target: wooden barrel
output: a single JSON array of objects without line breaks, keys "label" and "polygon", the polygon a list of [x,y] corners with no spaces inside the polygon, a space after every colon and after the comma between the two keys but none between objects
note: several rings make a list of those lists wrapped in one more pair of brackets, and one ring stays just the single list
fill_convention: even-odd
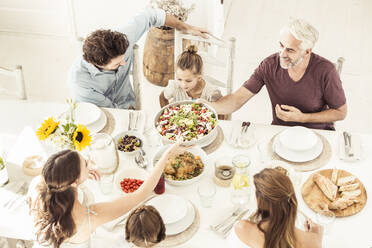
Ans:
[{"label": "wooden barrel", "polygon": [[165,87],[170,79],[174,79],[174,29],[164,30],[159,28],[153,27],[148,32],[146,40],[144,49],[143,62],[143,71],[144,75],[148,81],[156,85]]}]

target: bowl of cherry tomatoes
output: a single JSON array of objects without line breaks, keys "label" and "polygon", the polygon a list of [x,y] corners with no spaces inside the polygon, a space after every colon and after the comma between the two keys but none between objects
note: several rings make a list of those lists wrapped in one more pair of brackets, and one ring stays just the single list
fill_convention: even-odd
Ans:
[{"label": "bowl of cherry tomatoes", "polygon": [[148,174],[145,170],[138,168],[126,168],[118,172],[118,173],[115,178],[115,187],[121,192],[125,194],[130,193],[132,193],[139,189],[148,176]]}]

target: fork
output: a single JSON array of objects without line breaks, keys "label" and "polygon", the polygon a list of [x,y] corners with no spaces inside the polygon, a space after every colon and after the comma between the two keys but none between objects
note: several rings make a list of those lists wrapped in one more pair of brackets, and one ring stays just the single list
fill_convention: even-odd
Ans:
[{"label": "fork", "polygon": [[237,208],[229,217],[225,219],[220,223],[215,225],[211,225],[210,228],[213,230],[218,232],[220,228],[221,228],[233,218],[237,216],[241,212],[241,208]]},{"label": "fork", "polygon": [[353,157],[354,155],[352,147],[351,138],[351,134],[349,133],[347,133],[347,137],[349,144],[349,150],[348,157]]},{"label": "fork", "polygon": [[222,230],[222,234],[223,238],[226,238],[228,234],[233,227],[235,223],[243,218],[245,214],[250,210],[248,209],[247,209],[243,211],[237,216],[239,217],[234,218],[232,222],[226,227]]},{"label": "fork", "polygon": [[132,130],[131,129],[131,124],[133,116],[133,111],[130,110],[129,113],[128,127],[128,131]]}]

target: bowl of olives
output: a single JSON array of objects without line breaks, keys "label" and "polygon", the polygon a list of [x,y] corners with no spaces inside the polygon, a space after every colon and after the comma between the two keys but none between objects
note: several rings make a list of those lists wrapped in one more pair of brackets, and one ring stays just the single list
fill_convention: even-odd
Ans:
[{"label": "bowl of olives", "polygon": [[115,138],[116,147],[120,153],[121,152],[122,152],[128,155],[133,154],[140,151],[138,150],[143,147],[144,137],[143,135],[135,131],[125,131],[116,135]]}]

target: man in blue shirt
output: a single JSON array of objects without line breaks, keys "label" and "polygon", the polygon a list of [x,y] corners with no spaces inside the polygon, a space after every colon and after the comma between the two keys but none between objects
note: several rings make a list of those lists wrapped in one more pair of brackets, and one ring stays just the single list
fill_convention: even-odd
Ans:
[{"label": "man in blue shirt", "polygon": [[166,14],[163,10],[149,8],[138,14],[126,25],[117,31],[105,30],[98,30],[89,35],[86,39],[83,46],[83,56],[76,61],[70,70],[69,75],[69,83],[73,93],[74,99],[79,102],[89,102],[101,107],[118,108],[127,109],[131,108],[136,109],[136,100],[129,78],[129,74],[133,57],[133,46],[150,27],[154,27],[167,26],[175,28],[181,31],[206,38],[206,30],[183,23],[173,16]]}]

